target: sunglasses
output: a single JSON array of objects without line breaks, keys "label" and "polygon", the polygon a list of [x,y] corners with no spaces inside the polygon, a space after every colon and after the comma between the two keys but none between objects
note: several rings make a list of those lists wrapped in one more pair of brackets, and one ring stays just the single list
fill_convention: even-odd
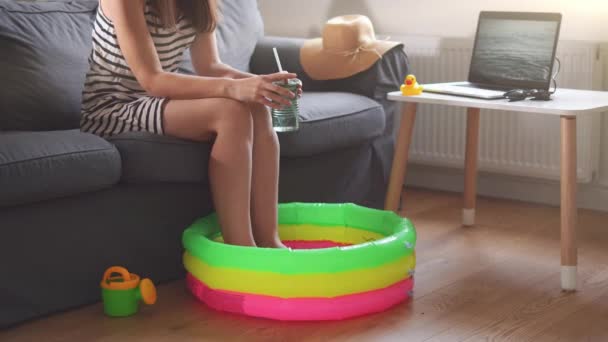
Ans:
[{"label": "sunglasses", "polygon": [[550,101],[553,93],[547,90],[539,89],[515,89],[510,91],[509,91],[504,94],[504,98],[508,99],[510,103],[511,102],[522,101],[529,98],[532,100],[541,101]]}]

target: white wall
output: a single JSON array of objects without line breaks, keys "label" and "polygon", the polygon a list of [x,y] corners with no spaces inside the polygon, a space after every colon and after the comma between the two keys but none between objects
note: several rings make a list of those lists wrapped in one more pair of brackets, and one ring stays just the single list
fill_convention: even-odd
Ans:
[{"label": "white wall", "polygon": [[329,18],[336,15],[357,13],[367,15],[372,19],[378,33],[406,35],[424,35],[448,37],[465,37],[474,35],[479,10],[524,11],[540,11],[561,12],[564,16],[562,38],[566,40],[584,40],[603,41],[608,40],[608,0],[424,0],[295,0],[258,0],[265,21],[267,34],[307,37],[319,35],[321,25]]}]

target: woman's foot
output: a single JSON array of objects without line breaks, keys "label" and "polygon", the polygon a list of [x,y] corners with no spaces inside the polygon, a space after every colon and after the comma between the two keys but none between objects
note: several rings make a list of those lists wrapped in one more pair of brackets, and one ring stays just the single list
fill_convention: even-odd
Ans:
[{"label": "woman's foot", "polygon": [[268,241],[260,241],[256,240],[256,243],[258,247],[269,248],[282,248],[284,249],[289,248],[283,244],[281,240],[277,237]]}]

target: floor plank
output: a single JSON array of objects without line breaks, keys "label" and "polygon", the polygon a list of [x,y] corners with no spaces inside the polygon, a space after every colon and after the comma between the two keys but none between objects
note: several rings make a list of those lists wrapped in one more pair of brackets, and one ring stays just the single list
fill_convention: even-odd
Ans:
[{"label": "floor plank", "polygon": [[412,220],[418,231],[416,282],[414,299],[384,313],[345,321],[320,323],[284,323],[217,313],[195,302],[185,289],[182,281],[160,286],[158,305],[144,308],[138,315],[124,319],[111,319],[103,316],[100,304],[26,324],[0,333],[1,341],[244,341],[544,341],[608,341],[608,248],[608,213],[581,210],[579,214],[579,292],[563,293],[559,286],[559,208],[503,200],[483,198],[478,199],[477,226],[464,229],[460,224],[462,195],[413,189],[408,189],[403,200],[403,214]]}]

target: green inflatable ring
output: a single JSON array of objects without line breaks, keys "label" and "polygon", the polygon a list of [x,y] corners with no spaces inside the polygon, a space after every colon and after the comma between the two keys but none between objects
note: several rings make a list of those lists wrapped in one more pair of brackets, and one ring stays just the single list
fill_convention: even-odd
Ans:
[{"label": "green inflatable ring", "polygon": [[304,250],[254,248],[229,245],[216,241],[221,234],[216,215],[212,214],[196,221],[183,232],[183,245],[187,252],[211,266],[236,269],[288,274],[331,273],[378,267],[398,260],[413,253],[416,241],[416,230],[410,221],[392,212],[367,208],[352,204],[324,204],[290,203],[279,205],[279,225],[291,225],[310,224],[328,228],[343,227],[355,228],[385,236],[380,239],[350,246]]}]

